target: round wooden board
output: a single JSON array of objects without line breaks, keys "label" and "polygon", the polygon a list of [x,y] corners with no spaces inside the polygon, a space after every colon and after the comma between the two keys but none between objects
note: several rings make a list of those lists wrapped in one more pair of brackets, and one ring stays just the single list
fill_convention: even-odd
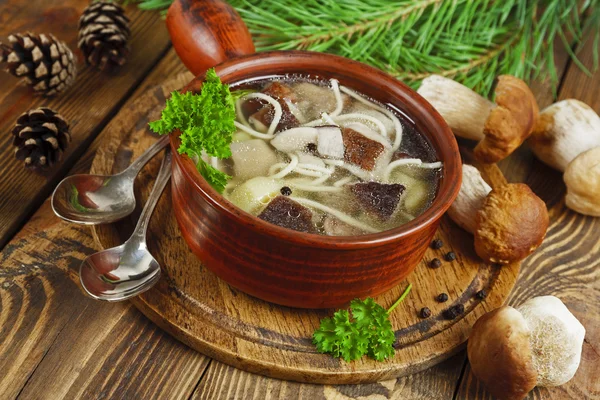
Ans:
[{"label": "round wooden board", "polygon": [[[245,370],[278,378],[305,382],[343,384],[380,381],[414,373],[432,366],[453,355],[463,347],[472,326],[479,316],[503,304],[515,283],[519,264],[497,267],[484,264],[474,254],[472,237],[447,219],[443,221],[437,235],[446,244],[439,250],[429,249],[423,261],[409,278],[393,289],[375,299],[386,308],[397,299],[410,282],[413,286],[411,293],[390,317],[397,337],[396,356],[384,362],[376,362],[366,357],[350,363],[317,352],[311,340],[313,331],[319,326],[320,319],[332,314],[334,310],[293,309],[265,302],[247,295],[228,285],[202,266],[188,248],[182,238],[171,208],[170,189],[166,188],[150,224],[148,236],[149,249],[163,267],[163,274],[158,284],[151,290],[132,300],[133,304],[160,327],[191,347],[215,359]],[[182,75],[142,95],[126,112],[138,123],[133,131],[117,130],[107,137],[96,154],[91,171],[97,174],[115,173],[121,171],[155,141],[156,137],[145,129],[148,122],[158,118],[168,92],[181,87],[191,79],[190,73]],[[162,154],[148,164],[135,181],[139,208],[131,217],[118,223],[94,227],[94,237],[103,249],[123,243],[133,229],[141,208],[150,191],[160,164]],[[455,262],[444,262],[440,269],[430,269],[426,264],[435,257],[441,258],[449,250],[458,254]],[[465,313],[455,320],[444,320],[443,311],[458,302],[465,305]],[[492,186],[502,183],[505,179],[496,167],[489,167],[482,171]],[[425,320],[418,318],[418,311],[426,306],[432,310],[432,316]],[[437,303],[434,297],[443,292],[450,296],[446,303]],[[489,293],[484,301],[476,299],[475,293],[483,288]]]}]

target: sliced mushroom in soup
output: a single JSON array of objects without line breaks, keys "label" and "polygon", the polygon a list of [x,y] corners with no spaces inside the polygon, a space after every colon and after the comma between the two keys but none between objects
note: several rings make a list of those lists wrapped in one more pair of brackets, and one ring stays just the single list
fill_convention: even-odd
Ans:
[{"label": "sliced mushroom in soup", "polygon": [[417,130],[408,117],[393,109],[358,93],[334,80],[316,80],[294,75],[246,82],[232,87],[233,91],[242,89],[244,94],[236,97],[236,128],[231,159],[212,164],[233,177],[227,186],[223,196],[243,210],[267,222],[305,233],[338,236],[352,236],[380,232],[398,227],[417,217],[431,205],[436,193],[443,166],[425,136]]}]

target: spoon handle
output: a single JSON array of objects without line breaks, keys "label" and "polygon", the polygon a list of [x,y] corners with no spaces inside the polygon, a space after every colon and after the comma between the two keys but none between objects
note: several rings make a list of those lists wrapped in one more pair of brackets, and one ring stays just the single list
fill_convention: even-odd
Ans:
[{"label": "spoon handle", "polygon": [[164,156],[160,170],[148,199],[143,209],[135,229],[134,231],[134,235],[143,240],[145,239],[147,227],[155,207],[163,192],[165,187],[171,176],[171,164],[172,156],[170,151],[168,148]]},{"label": "spoon handle", "polygon": [[122,174],[127,175],[133,179],[137,176],[140,171],[155,155],[169,144],[169,134],[162,137],[151,146],[139,157],[124,171],[123,170]]}]

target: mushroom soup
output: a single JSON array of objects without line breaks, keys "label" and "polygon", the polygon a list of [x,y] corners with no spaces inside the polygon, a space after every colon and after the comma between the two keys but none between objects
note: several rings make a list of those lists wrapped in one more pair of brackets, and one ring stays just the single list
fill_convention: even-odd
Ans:
[{"label": "mushroom soup", "polygon": [[240,208],[268,222],[301,232],[341,236],[375,233],[397,227],[415,218],[431,205],[436,192],[442,166],[428,141],[418,132],[408,118],[393,110],[341,85],[335,80],[318,80],[295,76],[253,81],[237,88],[246,94],[236,97],[236,120],[230,159],[205,158],[215,167],[232,176],[224,192],[225,197]]}]

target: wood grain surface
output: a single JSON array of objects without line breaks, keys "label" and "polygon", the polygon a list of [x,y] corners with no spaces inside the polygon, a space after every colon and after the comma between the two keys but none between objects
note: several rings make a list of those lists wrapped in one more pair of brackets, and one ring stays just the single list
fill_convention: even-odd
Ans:
[{"label": "wood grain surface", "polygon": [[[13,165],[8,139],[0,140],[4,184],[0,188],[0,229],[5,233],[7,224],[13,224],[10,233],[22,228],[16,236],[4,235],[10,242],[0,254],[0,399],[114,398],[119,399],[296,399],[492,399],[470,374],[464,351],[421,373],[378,383],[334,386],[296,383],[244,372],[208,358],[175,340],[151,323],[129,304],[104,304],[84,298],[76,282],[77,267],[83,257],[96,249],[89,230],[66,224],[53,216],[42,181],[26,180],[24,172],[11,179],[21,167]],[[579,216],[566,210],[562,203],[564,188],[559,174],[536,161],[524,145],[518,152],[499,165],[510,182],[527,182],[551,207],[551,225],[549,235],[543,247],[523,264],[521,274],[510,301],[517,304],[532,296],[553,293],[562,298],[587,328],[581,365],[573,380],[558,388],[536,388],[527,399],[600,399],[600,333],[598,307],[600,301],[599,220]],[[132,101],[126,101],[133,87],[142,82],[132,98],[136,98],[151,87],[184,70],[174,53],[170,52],[155,66],[141,62],[136,67],[154,71],[147,79],[133,83],[117,105],[105,103],[113,110],[79,133],[87,144],[80,146],[80,153],[91,143],[84,155],[74,154],[64,168],[62,175],[78,160],[69,173],[88,171],[101,141],[114,129],[134,129],[128,120],[112,115],[121,107],[125,111]],[[0,36],[15,30],[34,14],[40,21],[28,22],[32,30],[42,33],[49,22],[41,21],[46,5],[61,4],[60,9],[83,6],[83,1],[24,2],[0,0]],[[565,59],[563,49],[556,57],[564,73],[559,92],[559,98],[578,97],[600,112],[600,72],[588,77]],[[10,77],[0,81],[0,124],[3,132],[7,132],[8,122],[32,104],[24,89]],[[536,84],[534,90],[541,107],[551,103],[552,95],[548,84]],[[71,103],[82,114],[93,96],[83,94]],[[586,43],[578,53],[587,66],[591,68],[591,43]],[[13,214],[21,205],[5,205],[4,198],[29,204],[24,214]],[[111,76],[93,76],[104,81],[87,83],[97,88],[111,84]],[[134,21],[133,30],[146,29],[137,25],[148,20],[141,17]],[[157,32],[157,42],[167,43],[166,32]],[[29,187],[26,196],[13,194],[24,190],[21,184],[24,180]],[[164,31],[156,18],[155,30]],[[52,31],[59,32],[61,28],[53,24]],[[32,217],[27,217],[43,204]],[[71,101],[68,94],[62,101]]]},{"label": "wood grain surface", "polygon": [[[0,209],[0,249],[40,205],[96,136],[170,47],[164,23],[156,13],[143,12],[135,7],[127,7],[127,14],[131,19],[132,31],[130,41],[132,52],[126,64],[113,74],[103,73],[85,65],[82,54],[77,47],[77,27],[80,14],[88,4],[89,0],[34,0],[30,1],[12,0],[1,0],[0,5],[0,41],[5,42],[8,34],[29,31],[40,33],[51,33],[67,43],[76,56],[79,73],[73,87],[64,94],[50,99],[34,96],[30,89],[18,84],[18,80],[10,75],[0,71],[0,130],[3,134],[0,138]],[[14,150],[10,133],[18,116],[23,112],[40,106],[46,106],[59,112],[69,121],[72,140],[58,167],[42,175],[26,170],[21,163],[14,160]]]},{"label": "wood grain surface", "polygon": [[[305,382],[342,384],[380,381],[414,373],[430,367],[455,354],[466,340],[471,327],[479,316],[503,304],[515,283],[520,264],[499,267],[485,264],[474,254],[472,237],[444,216],[436,236],[446,244],[439,250],[428,249],[423,260],[409,277],[393,288],[374,299],[387,308],[400,296],[409,282],[414,286],[410,295],[390,316],[397,340],[395,356],[384,363],[365,358],[349,363],[317,352],[312,342],[312,334],[322,318],[332,314],[335,310],[294,309],[259,300],[231,287],[204,267],[187,246],[176,221],[171,200],[171,187],[167,187],[154,213],[147,234],[149,249],[162,267],[161,279],[155,287],[132,301],[148,318],[186,344],[213,358],[244,370],[283,379]],[[100,147],[91,169],[91,173],[103,175],[121,172],[157,139],[145,128],[148,122],[159,118],[166,96],[181,81],[179,77],[165,83],[162,90],[150,90],[138,99],[135,104],[124,117],[135,122],[137,129],[124,132],[117,130],[110,133]],[[93,227],[99,245],[103,248],[113,247],[128,239],[139,216],[137,212],[129,218],[114,224]],[[136,197],[141,205],[149,195],[162,158],[157,156],[142,171],[136,181]],[[485,176],[492,187],[504,184],[505,180],[498,168],[492,165]],[[442,259],[449,250],[458,254],[455,262],[446,262],[438,269],[429,268],[428,263],[434,258]],[[444,319],[443,312],[456,304],[464,304],[465,313],[454,320]],[[422,320],[417,313],[425,306],[431,308],[432,316]],[[450,299],[445,303],[437,303],[434,298],[441,293],[447,293]],[[488,291],[488,297],[482,302],[474,294],[481,289]]]}]

